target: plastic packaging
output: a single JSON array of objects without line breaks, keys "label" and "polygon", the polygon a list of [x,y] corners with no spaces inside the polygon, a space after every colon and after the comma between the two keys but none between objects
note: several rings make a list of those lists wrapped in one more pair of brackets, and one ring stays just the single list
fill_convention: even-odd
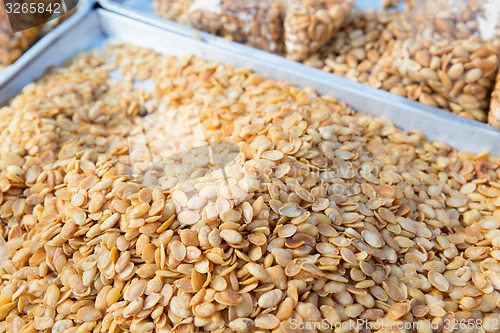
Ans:
[{"label": "plastic packaging", "polygon": [[16,33],[12,33],[9,23],[7,15],[3,9],[0,9],[0,68],[11,64],[18,58],[33,44],[40,32],[41,26],[22,31]]},{"label": "plastic packaging", "polygon": [[488,96],[494,84],[499,62],[500,41],[498,28],[500,5],[496,0],[419,0],[409,16],[407,34],[395,41],[384,56],[379,65],[393,73],[397,73],[428,86],[434,91],[450,101],[450,108],[455,113],[482,121],[486,121],[486,111],[488,107]]},{"label": "plastic packaging", "polygon": [[172,20],[176,20],[189,9],[192,4],[194,0],[173,1],[171,0],[153,0],[152,4],[156,14],[161,17]]},{"label": "plastic packaging", "polygon": [[222,0],[222,20],[221,35],[225,38],[239,42],[263,50],[275,53],[282,53],[284,48],[283,39],[283,29],[282,8],[280,0],[249,0],[245,1],[231,0]]},{"label": "plastic packaging", "polygon": [[[220,32],[221,24],[223,2],[220,0],[195,0],[186,2],[190,2],[189,8],[181,15],[178,18],[179,23],[198,29],[214,34],[218,34]],[[177,1],[181,3],[185,1]]]},{"label": "plastic packaging", "polygon": [[231,0],[195,0],[191,4],[178,18],[179,23],[214,34],[218,34],[227,39],[231,40],[264,50],[280,54],[283,50],[283,22],[281,12],[281,4],[280,0],[249,0],[245,1]]},{"label": "plastic packaging", "polygon": [[354,6],[355,0],[288,0],[284,22],[286,53],[287,57],[296,61],[302,61],[306,59],[313,53],[319,50],[319,48],[329,42],[342,25]]},{"label": "plastic packaging", "polygon": [[221,0],[153,0],[153,8],[158,16],[171,20],[177,21],[182,24],[187,26],[205,31],[214,34],[218,34],[221,26]]}]

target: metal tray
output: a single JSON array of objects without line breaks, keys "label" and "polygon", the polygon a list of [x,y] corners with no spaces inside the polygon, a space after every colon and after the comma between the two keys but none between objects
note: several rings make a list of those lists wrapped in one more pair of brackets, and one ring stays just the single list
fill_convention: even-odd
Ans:
[{"label": "metal tray", "polygon": [[394,121],[396,125],[404,129],[414,129],[425,133],[429,139],[448,143],[458,149],[478,153],[489,152],[500,156],[500,132],[486,125],[463,118],[445,111],[424,106],[419,103],[331,74],[248,47],[244,53],[235,53],[206,42],[187,37],[98,7],[76,17],[61,29],[56,29],[50,38],[36,48],[36,52],[30,52],[31,59],[27,57],[23,67],[0,83],[0,105],[6,102],[26,85],[41,75],[48,66],[59,65],[64,60],[73,56],[79,51],[102,47],[105,42],[118,43],[123,42],[151,48],[162,53],[180,56],[186,53],[191,53],[200,57],[251,69],[269,78],[290,81],[302,87],[307,86],[314,88],[321,94],[329,94],[346,102],[357,111],[378,116],[386,116]]},{"label": "metal tray", "polygon": [[53,29],[43,35],[15,61],[12,64],[0,69],[0,86],[3,81],[12,75],[16,73],[26,65],[33,57],[33,55],[38,53],[38,51],[43,50],[48,43],[50,43],[50,39],[54,37],[57,32],[65,29],[64,27],[69,24],[73,21],[78,20],[78,17],[83,16],[96,4],[96,0],[80,0],[75,14],[59,25]]}]

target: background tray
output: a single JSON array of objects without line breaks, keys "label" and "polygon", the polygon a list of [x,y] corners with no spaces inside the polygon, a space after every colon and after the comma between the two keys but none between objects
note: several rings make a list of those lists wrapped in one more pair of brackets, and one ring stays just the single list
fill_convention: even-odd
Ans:
[{"label": "background tray", "polygon": [[98,7],[75,16],[59,29],[54,30],[52,35],[30,53],[29,58],[25,58],[24,66],[15,73],[8,75],[0,84],[0,104],[5,103],[26,85],[42,75],[46,67],[61,64],[63,60],[73,56],[80,51],[100,47],[106,42],[116,43],[123,42],[152,48],[159,52],[180,56],[186,53],[191,53],[200,57],[251,69],[269,78],[294,82],[298,86],[315,88],[320,94],[328,94],[345,101],[357,111],[378,116],[386,116],[401,128],[418,130],[426,134],[429,139],[448,143],[458,149],[479,153],[488,151],[496,155],[500,155],[500,133],[487,125],[464,118],[445,111],[429,107],[396,95],[383,91],[277,56],[238,44],[239,48],[245,48],[245,52],[235,52],[207,42],[187,37]]}]

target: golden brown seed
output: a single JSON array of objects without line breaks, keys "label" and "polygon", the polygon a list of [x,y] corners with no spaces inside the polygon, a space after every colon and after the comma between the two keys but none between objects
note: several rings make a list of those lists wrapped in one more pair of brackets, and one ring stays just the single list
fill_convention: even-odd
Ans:
[{"label": "golden brown seed", "polygon": [[310,303],[307,303],[299,302],[295,308],[297,312],[304,320],[314,322],[319,321],[321,318],[321,314],[317,307]]},{"label": "golden brown seed", "polygon": [[83,307],[78,310],[77,315],[78,320],[80,320],[86,322],[95,321],[102,317],[102,315],[101,311],[92,307]]},{"label": "golden brown seed", "polygon": [[209,317],[215,313],[216,312],[216,308],[214,304],[210,303],[204,303],[206,304],[202,304],[196,307],[196,311],[195,309],[197,315],[203,317]]},{"label": "golden brown seed", "polygon": [[215,297],[216,301],[222,304],[229,305],[235,305],[239,304],[243,302],[243,300],[242,296],[238,293],[231,289],[225,289],[225,290],[221,292],[216,294]]},{"label": "golden brown seed", "polygon": [[185,258],[186,254],[186,248],[183,243],[182,243],[179,241],[173,241],[170,246],[171,248],[172,255],[174,256],[176,260],[181,261]]},{"label": "golden brown seed", "polygon": [[392,305],[389,309],[389,315],[391,319],[396,320],[402,317],[407,314],[410,310],[410,305],[407,301],[403,303],[396,303]]},{"label": "golden brown seed", "polygon": [[473,68],[466,73],[465,78],[465,82],[468,83],[472,83],[478,81],[481,77],[483,73],[482,72],[480,68]]},{"label": "golden brown seed", "polygon": [[229,328],[233,330],[238,332],[242,332],[246,331],[252,327],[254,326],[254,322],[250,319],[246,318],[239,318],[232,321],[228,324]]},{"label": "golden brown seed", "polygon": [[180,222],[184,224],[190,225],[194,224],[199,221],[201,217],[200,214],[197,213],[192,211],[182,211],[177,217],[179,221]]},{"label": "golden brown seed", "polygon": [[267,279],[269,275],[266,271],[261,265],[254,263],[250,262],[247,267],[249,272],[249,273],[261,280],[265,280]]},{"label": "golden brown seed", "polygon": [[226,230],[222,230],[220,233],[221,238],[225,240],[228,244],[238,244],[242,242],[243,240],[243,238],[241,234],[235,230],[225,229]]},{"label": "golden brown seed", "polygon": [[451,80],[458,80],[462,75],[464,72],[464,68],[462,63],[458,63],[453,65],[448,69],[448,74]]},{"label": "golden brown seed", "polygon": [[232,209],[228,209],[220,214],[221,220],[225,222],[236,222],[240,220],[241,218],[241,213],[240,213],[237,211]]},{"label": "golden brown seed", "polygon": [[278,305],[281,301],[283,294],[281,290],[279,290],[275,289],[267,292],[260,296],[258,300],[258,305],[263,308],[267,309],[268,308],[272,308]]},{"label": "golden brown seed", "polygon": [[443,275],[435,271],[429,271],[428,276],[429,281],[434,287],[440,291],[444,292],[448,290],[450,288],[450,284],[449,283]]},{"label": "golden brown seed", "polygon": [[108,306],[108,307],[115,303],[119,300],[121,294],[119,288],[115,287],[116,288],[112,288],[108,293],[106,297],[106,302]]},{"label": "golden brown seed", "polygon": [[362,232],[362,236],[365,241],[371,246],[376,248],[380,248],[382,245],[382,240],[379,234],[374,232],[365,230],[365,231]]},{"label": "golden brown seed", "polygon": [[255,326],[259,328],[265,329],[269,329],[270,330],[275,328],[280,324],[280,320],[275,316],[271,314],[261,314],[255,318]]},{"label": "golden brown seed", "polygon": [[382,287],[393,300],[400,302],[404,300],[404,295],[399,287],[393,283],[388,281],[384,281],[383,283],[382,281]]},{"label": "golden brown seed", "polygon": [[60,295],[60,291],[58,287],[54,284],[51,284],[47,289],[45,293],[44,298],[45,304],[47,304],[47,306],[54,306],[58,302]]},{"label": "golden brown seed", "polygon": [[137,298],[142,296],[146,288],[147,284],[144,280],[138,280],[127,288],[123,296],[124,300],[132,300],[137,299]]}]

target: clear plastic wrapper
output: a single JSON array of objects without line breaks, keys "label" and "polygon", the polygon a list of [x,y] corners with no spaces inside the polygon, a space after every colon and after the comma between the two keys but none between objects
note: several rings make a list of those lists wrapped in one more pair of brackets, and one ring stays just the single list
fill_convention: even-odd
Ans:
[{"label": "clear plastic wrapper", "polygon": [[407,34],[397,40],[389,49],[379,64],[383,68],[431,87],[434,91],[450,101],[450,109],[460,115],[486,122],[486,111],[488,107],[488,97],[494,84],[499,64],[498,54],[500,50],[499,28],[498,24],[499,20],[500,4],[489,0],[420,0],[411,13],[408,22]]},{"label": "clear plastic wrapper", "polygon": [[[63,12],[62,8],[54,11],[34,12],[23,13],[22,10],[14,16],[5,12],[4,7],[0,4],[0,68],[11,64],[15,61],[40,38],[63,22],[76,12],[77,8],[75,5],[69,6],[71,2],[65,2],[69,9],[67,12]],[[19,3],[28,5],[35,4],[39,7],[43,4],[44,8],[59,8],[54,5],[61,2],[54,0],[24,0]]]},{"label": "clear plastic wrapper", "polygon": [[243,1],[231,0],[196,0],[191,3],[190,7],[179,16],[178,21],[182,24],[214,34],[220,35],[227,39],[231,40],[264,50],[280,54],[283,50],[283,23],[280,0],[266,0],[262,1],[254,0]]},{"label": "clear plastic wrapper", "polygon": [[355,0],[288,0],[284,22],[286,54],[288,58],[297,61],[303,61],[313,53],[317,51],[331,39],[342,25],[354,6]]},{"label": "clear plastic wrapper", "polygon": [[41,30],[41,26],[22,31],[16,33],[12,33],[7,15],[1,5],[0,7],[0,68],[11,64],[25,52],[35,41]]},{"label": "clear plastic wrapper", "polygon": [[267,51],[275,53],[282,53],[284,47],[283,40],[283,31],[282,8],[280,0],[252,0],[244,1],[232,0],[228,1],[222,1],[222,20],[221,35],[225,38]]},{"label": "clear plastic wrapper", "polygon": [[194,0],[184,0],[180,1],[164,0],[153,0],[152,4],[157,16],[172,20],[176,20],[189,9],[192,4],[193,4]]},{"label": "clear plastic wrapper", "polygon": [[[192,1],[185,1],[191,4],[178,18],[178,21],[182,24],[198,29],[214,34],[218,34],[220,32],[223,9],[222,11],[223,2],[220,0],[196,0]],[[184,1],[177,1],[183,3]]]},{"label": "clear plastic wrapper", "polygon": [[499,128],[500,128],[500,71],[497,76],[496,83],[495,87],[491,96],[491,101],[489,114],[488,119],[488,123],[493,126]]}]

